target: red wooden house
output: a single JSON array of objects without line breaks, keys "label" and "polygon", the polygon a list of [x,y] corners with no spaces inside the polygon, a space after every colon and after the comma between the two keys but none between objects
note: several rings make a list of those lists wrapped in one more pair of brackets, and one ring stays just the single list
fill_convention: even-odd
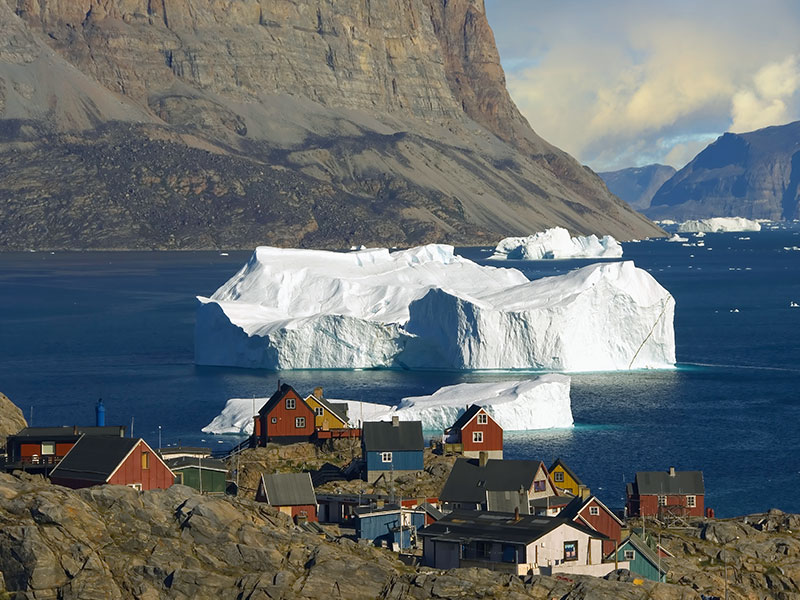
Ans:
[{"label": "red wooden house", "polygon": [[621,541],[621,533],[624,523],[594,495],[588,498],[576,497],[559,513],[558,517],[567,519],[589,527],[594,530],[605,535],[608,539],[603,541],[603,555],[606,556],[615,551],[616,547]]},{"label": "red wooden house", "polygon": [[93,436],[82,436],[51,473],[50,478],[53,483],[75,489],[104,484],[128,485],[138,490],[165,489],[174,484],[175,475],[143,439]]},{"label": "red wooden house", "polygon": [[482,407],[473,404],[459,417],[453,425],[444,432],[445,451],[454,451],[460,453],[469,458],[478,458],[481,452],[487,452],[487,458],[494,459],[503,459],[503,430],[487,411]]},{"label": "red wooden house", "polygon": [[283,443],[291,443],[310,440],[315,432],[315,414],[296,391],[288,384],[282,384],[254,418],[254,431],[253,436],[256,446],[266,446],[268,442]]},{"label": "red wooden house", "polygon": [[670,467],[669,471],[637,472],[633,483],[627,483],[627,498],[626,509],[628,517],[649,516],[669,517],[674,516],[704,516],[704,484],[702,471],[676,471],[674,467]]},{"label": "red wooden house", "polygon": [[113,436],[120,437],[124,436],[124,426],[94,426],[90,427],[76,426],[62,426],[60,427],[27,427],[7,438],[7,453],[6,470],[22,469],[26,471],[47,473],[62,460],[73,446],[83,435],[92,436]]},{"label": "red wooden house", "polygon": [[304,520],[311,522],[318,522],[316,497],[310,474],[306,473],[284,473],[262,474],[259,483],[255,498],[258,502],[265,502],[282,512],[291,516],[295,521]]}]

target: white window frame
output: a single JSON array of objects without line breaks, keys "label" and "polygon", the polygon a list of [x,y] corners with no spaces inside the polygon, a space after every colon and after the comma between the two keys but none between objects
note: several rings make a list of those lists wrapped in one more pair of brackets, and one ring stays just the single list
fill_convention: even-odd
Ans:
[{"label": "white window frame", "polygon": [[687,495],[686,500],[688,509],[689,508],[696,508],[697,504],[695,495]]},{"label": "white window frame", "polygon": [[564,472],[560,471],[554,471],[553,476],[554,482],[559,483],[563,483],[564,481]]},{"label": "white window frame", "polygon": [[636,556],[635,550],[630,550],[626,549],[623,553],[623,560],[628,561],[630,561],[635,560]]},{"label": "white window frame", "polygon": [[272,424],[276,424],[278,420],[277,421],[277,417],[273,417],[275,416],[271,417],[271,422]]},{"label": "white window frame", "polygon": [[296,400],[293,398],[287,397],[285,401],[285,406],[287,410],[292,410],[296,409]]},{"label": "white window frame", "polygon": [[483,443],[484,439],[483,438],[483,432],[481,431],[473,431],[472,438],[473,443]]},{"label": "white window frame", "polygon": [[481,413],[477,415],[477,424],[480,425],[484,425],[488,424],[488,415],[483,413]]},{"label": "white window frame", "polygon": [[[41,444],[41,456],[50,456],[56,454],[56,442],[52,441],[42,441]],[[46,445],[48,447],[46,450]],[[52,451],[47,451],[50,450]]]},{"label": "white window frame", "polygon": [[296,417],[295,420],[295,428],[302,429],[306,427],[306,421],[305,417]]},{"label": "white window frame", "polygon": [[667,504],[667,496],[665,495],[658,495],[657,498],[657,503],[659,507],[665,507]]},{"label": "white window frame", "polygon": [[382,463],[391,463],[393,459],[393,455],[391,451],[383,451],[385,452],[381,452],[381,459]]},{"label": "white window frame", "polygon": [[599,507],[597,506],[590,506],[589,508],[589,512],[590,516],[599,516],[600,512]]},{"label": "white window frame", "polygon": [[315,416],[321,417],[324,416],[324,409],[325,408],[317,406],[319,407],[315,407],[314,410]]},{"label": "white window frame", "polygon": [[128,487],[131,487],[136,490],[140,492],[142,491],[142,483],[131,483],[126,485],[128,485]]}]

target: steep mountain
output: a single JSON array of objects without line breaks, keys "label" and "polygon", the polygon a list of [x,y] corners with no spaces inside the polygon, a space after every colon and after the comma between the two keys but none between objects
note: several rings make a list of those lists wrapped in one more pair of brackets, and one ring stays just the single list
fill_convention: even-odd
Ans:
[{"label": "steep mountain", "polygon": [[653,198],[650,208],[645,211],[651,218],[687,219],[732,216],[778,220],[800,218],[800,121],[785,125],[770,127],[743,134],[726,133],[707,147],[660,188]]},{"label": "steep mountain", "polygon": [[671,166],[657,164],[645,165],[647,166],[628,168],[615,171],[597,173],[607,185],[609,190],[637,210],[642,210],[648,208],[653,197],[663,183],[672,177],[677,171]]},{"label": "steep mountain", "polygon": [[0,0],[0,231],[0,248],[151,248],[251,247],[257,244],[340,247],[356,243],[406,245],[434,241],[458,243],[496,242],[498,238],[561,224],[575,233],[611,234],[622,239],[659,234],[659,229],[610,194],[598,176],[537,136],[511,101],[482,0],[394,0],[389,2],[309,0],[240,0],[155,2],[151,0]]}]

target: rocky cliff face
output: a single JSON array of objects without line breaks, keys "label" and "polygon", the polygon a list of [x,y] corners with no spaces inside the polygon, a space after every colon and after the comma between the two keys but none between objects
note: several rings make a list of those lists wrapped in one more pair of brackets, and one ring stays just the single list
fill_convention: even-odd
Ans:
[{"label": "rocky cliff face", "polygon": [[28,426],[21,410],[15,405],[10,400],[5,394],[0,393],[0,448],[5,446],[6,439],[9,435],[13,435]]},{"label": "rocky cliff face", "polygon": [[800,121],[786,125],[767,128],[744,134],[726,133],[705,149],[659,189],[645,213],[654,218],[686,219],[731,216],[739,216],[754,219],[759,218],[775,220],[800,218]]},{"label": "rocky cliff face", "polygon": [[609,190],[637,210],[643,210],[648,208],[653,197],[660,187],[676,173],[675,168],[665,165],[653,164],[641,167],[629,168],[616,171],[599,173],[600,177],[604,180]]},{"label": "rocky cliff face", "polygon": [[396,0],[385,3],[313,0],[191,2],[155,2],[151,0],[0,0],[0,155],[10,168],[0,171],[0,216],[8,226],[0,228],[0,247],[249,247],[259,243],[302,246],[339,246],[353,243],[410,244],[426,241],[477,243],[558,224],[578,233],[610,233],[621,239],[657,234],[657,229],[610,194],[597,176],[536,135],[510,100],[482,0]]}]

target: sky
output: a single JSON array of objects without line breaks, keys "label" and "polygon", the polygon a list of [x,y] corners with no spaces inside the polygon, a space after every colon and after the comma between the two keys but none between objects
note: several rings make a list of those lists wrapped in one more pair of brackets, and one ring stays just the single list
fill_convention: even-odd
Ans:
[{"label": "sky", "polygon": [[654,163],[668,164],[679,169],[726,130],[739,133],[800,120],[800,0],[485,0],[487,16],[494,32],[512,98],[538,134],[599,172]]}]

